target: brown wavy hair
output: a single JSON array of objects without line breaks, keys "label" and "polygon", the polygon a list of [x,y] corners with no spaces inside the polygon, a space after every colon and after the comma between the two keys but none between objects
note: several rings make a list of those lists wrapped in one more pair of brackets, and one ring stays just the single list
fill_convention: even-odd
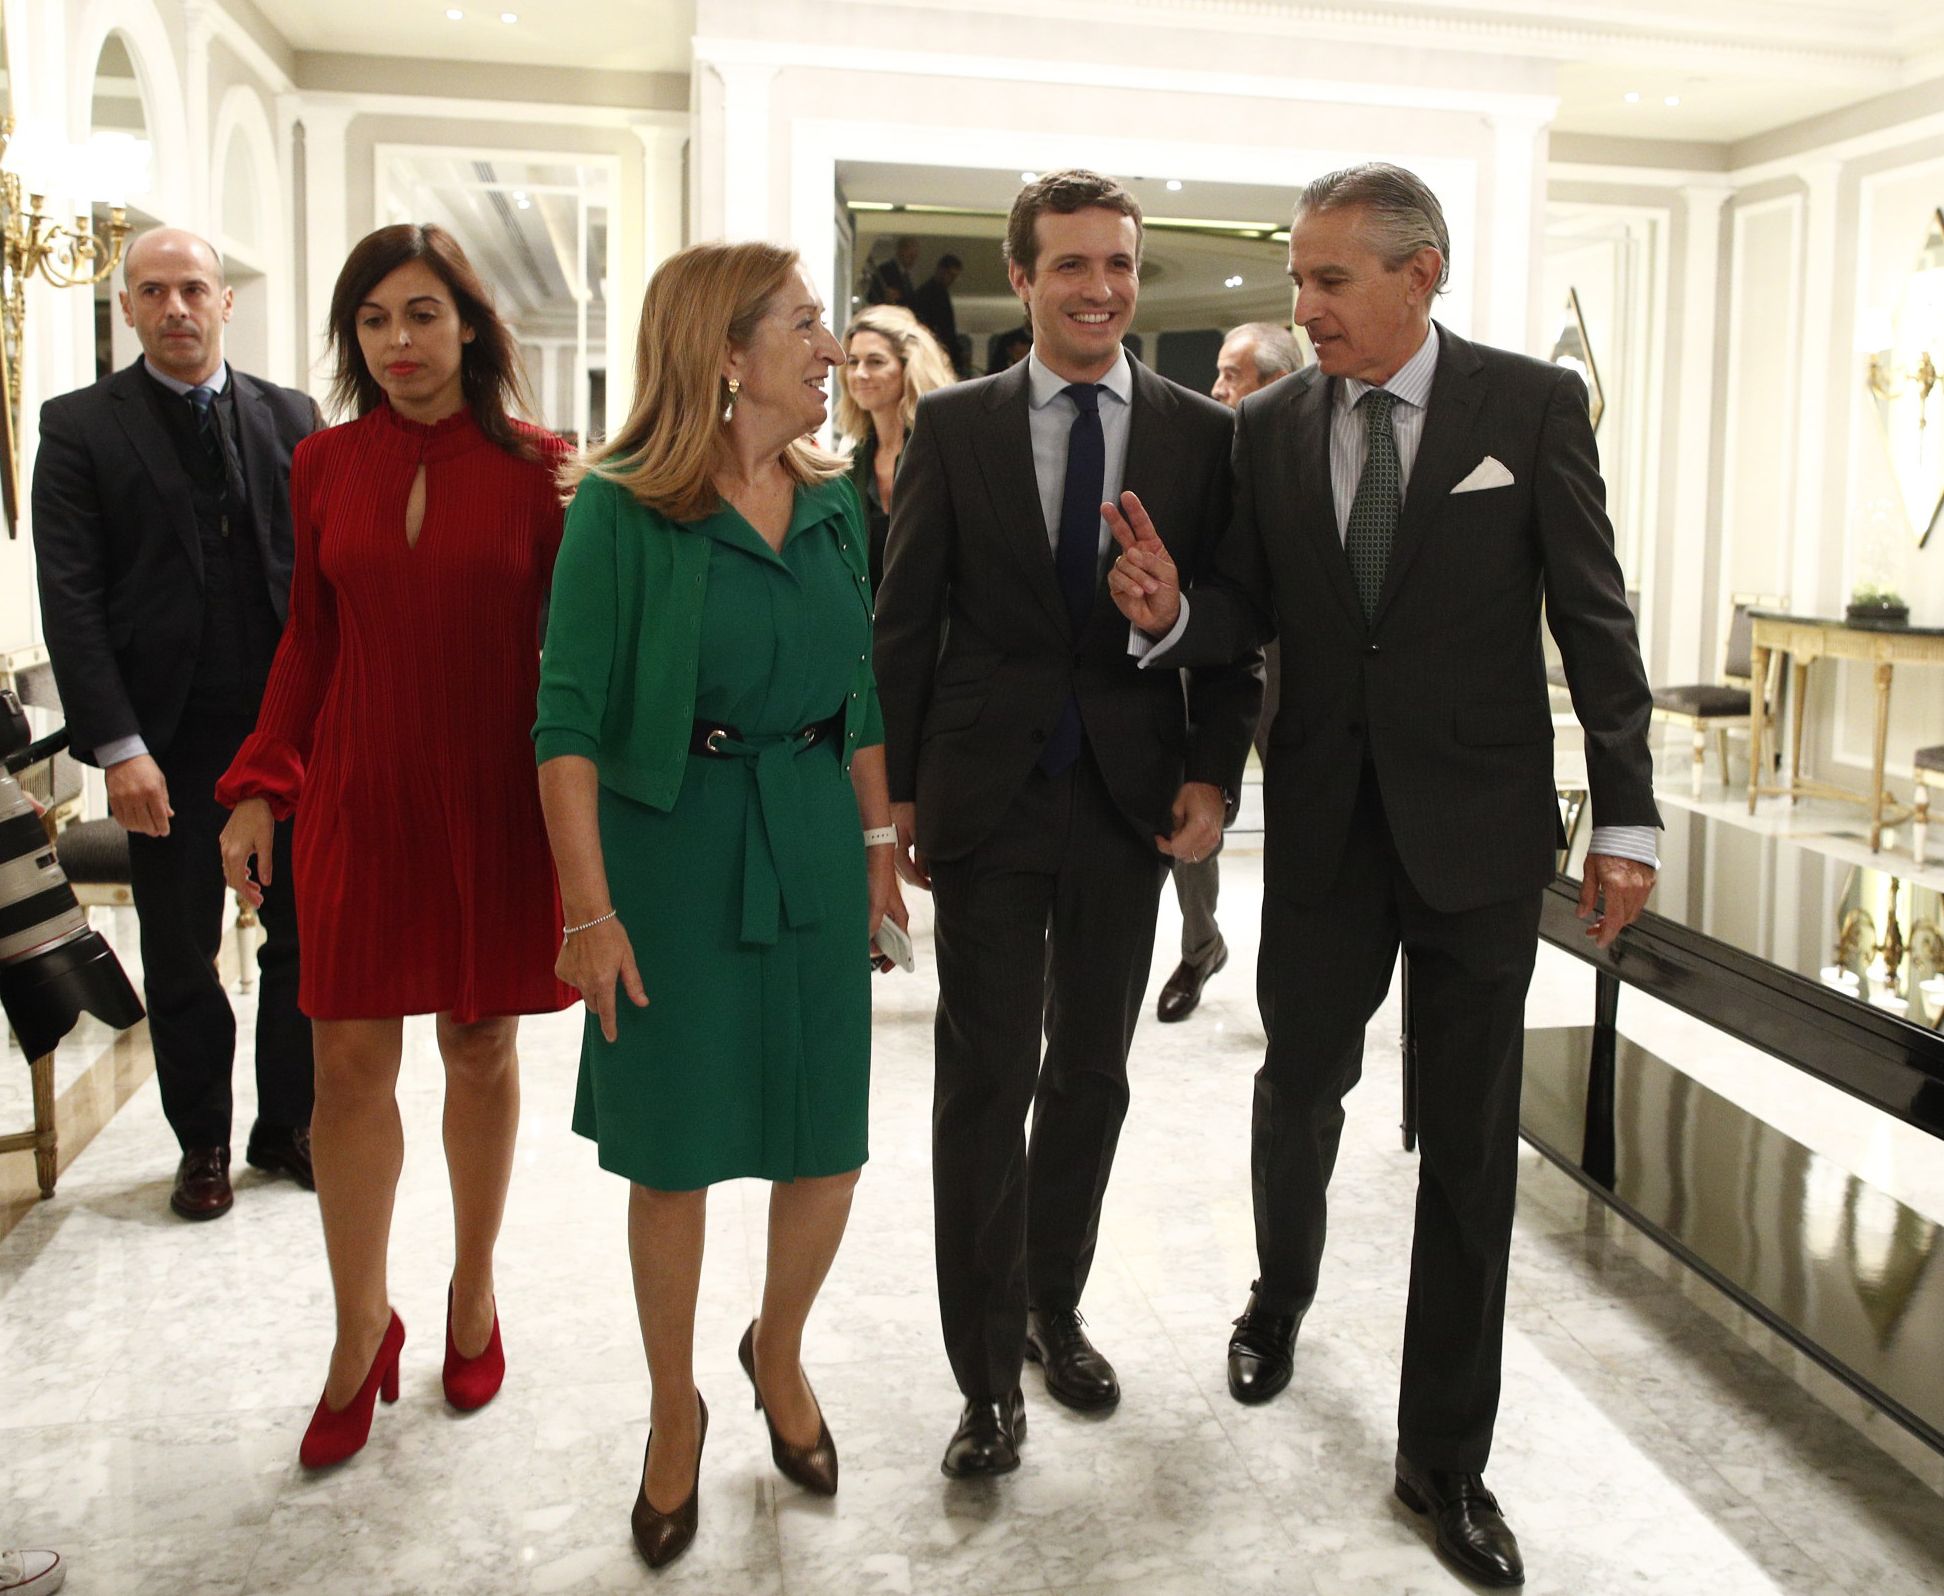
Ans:
[{"label": "brown wavy hair", "polygon": [[[720,508],[716,474],[729,462],[721,414],[731,398],[720,368],[730,347],[748,347],[761,319],[801,258],[795,251],[765,242],[697,243],[667,258],[655,271],[645,292],[636,343],[634,398],[625,422],[608,440],[576,458],[561,474],[567,492],[588,474],[614,482],[641,503],[680,523],[702,519]],[[802,436],[783,449],[780,462],[794,482],[814,485],[844,474],[848,464]]]},{"label": "brown wavy hair", "polygon": [[464,399],[481,431],[506,453],[528,460],[539,458],[532,435],[514,420],[513,411],[532,412],[513,332],[497,312],[490,291],[451,234],[437,225],[401,223],[382,227],[366,235],[353,248],[338,276],[330,303],[328,337],[333,359],[331,402],[337,411],[362,416],[385,402],[384,391],[365,360],[357,335],[357,311],[378,284],[395,270],[416,260],[429,266],[450,293],[460,320],[475,336],[462,346],[461,379]]}]

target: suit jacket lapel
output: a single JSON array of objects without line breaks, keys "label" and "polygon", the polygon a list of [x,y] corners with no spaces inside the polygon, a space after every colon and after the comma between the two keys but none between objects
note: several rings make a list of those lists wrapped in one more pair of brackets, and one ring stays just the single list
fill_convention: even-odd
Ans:
[{"label": "suit jacket lapel", "polygon": [[1039,494],[1030,435],[1027,365],[1023,360],[991,384],[981,421],[974,434],[974,451],[997,518],[1000,542],[1011,549],[1024,571],[1027,586],[1068,636],[1072,626],[1059,584]]},{"label": "suit jacket lapel", "polygon": [[[1295,503],[1300,534],[1312,541],[1317,559],[1348,619],[1361,631],[1365,621],[1339,531],[1330,460],[1335,383],[1318,372],[1308,382],[1286,379],[1296,396],[1285,412],[1291,419],[1286,440],[1296,462]],[[1259,499],[1255,509],[1259,521],[1263,521],[1271,508]]]},{"label": "suit jacket lapel", "polygon": [[231,379],[236,385],[236,410],[252,522],[266,571],[272,569],[271,528],[271,507],[278,475],[274,451],[273,427],[265,396],[254,383],[231,368]]},{"label": "suit jacket lapel", "polygon": [[203,578],[202,550],[193,507],[191,484],[167,435],[159,423],[141,385],[147,380],[139,361],[118,374],[110,389],[116,403],[115,414],[153,484],[158,512],[167,519],[183,545],[199,584]]},{"label": "suit jacket lapel", "polygon": [[1440,353],[1427,406],[1425,427],[1411,472],[1374,623],[1380,621],[1424,543],[1441,507],[1464,472],[1477,461],[1467,447],[1482,398],[1481,363],[1469,343],[1439,327]]}]

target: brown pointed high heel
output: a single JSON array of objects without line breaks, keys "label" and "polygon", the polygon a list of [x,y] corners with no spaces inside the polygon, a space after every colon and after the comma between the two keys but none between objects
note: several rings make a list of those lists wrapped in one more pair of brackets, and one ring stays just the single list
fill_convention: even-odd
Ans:
[{"label": "brown pointed high heel", "polygon": [[[699,1474],[708,1425],[708,1410],[698,1391],[697,1398],[700,1420],[695,1476],[687,1499],[671,1513],[663,1513],[653,1507],[646,1494],[647,1448],[644,1452],[644,1480],[633,1508],[631,1520],[632,1533],[637,1548],[652,1569],[659,1569],[678,1557],[693,1542],[698,1523]],[[651,1427],[647,1446],[651,1449],[653,1432]]]},{"label": "brown pointed high heel", "polygon": [[766,1409],[756,1381],[753,1356],[753,1337],[756,1321],[752,1320],[739,1345],[738,1357],[750,1381],[756,1410],[763,1413],[770,1437],[773,1461],[783,1475],[813,1493],[827,1497],[835,1495],[838,1487],[839,1463],[834,1443],[819,1407],[820,1434],[817,1441],[808,1448],[793,1446],[784,1440]]}]

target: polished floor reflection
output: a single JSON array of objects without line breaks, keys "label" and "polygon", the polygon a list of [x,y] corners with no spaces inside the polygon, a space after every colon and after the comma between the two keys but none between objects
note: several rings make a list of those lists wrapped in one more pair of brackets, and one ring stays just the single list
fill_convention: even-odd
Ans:
[{"label": "polished floor reflection", "polygon": [[[190,1228],[165,1212],[174,1149],[147,1084],[0,1245],[0,1543],[60,1544],[73,1558],[70,1593],[138,1593],[707,1591],[728,1593],[1025,1592],[1374,1596],[1467,1589],[1432,1558],[1422,1526],[1390,1498],[1389,1472],[1414,1162],[1397,1149],[1396,1005],[1375,1020],[1337,1179],[1323,1298],[1305,1326],[1292,1390],[1264,1410],[1236,1407],[1222,1386],[1222,1344],[1253,1272],[1245,1153],[1250,1077],[1261,1047],[1251,994],[1259,861],[1239,853],[1225,861],[1223,923],[1236,956],[1189,1023],[1141,1028],[1133,1068],[1135,1090],[1087,1313],[1127,1392],[1112,1418],[1086,1419],[1051,1404],[1029,1370],[1030,1435],[1022,1471],[1001,1483],[949,1483],[936,1469],[957,1405],[936,1332],[929,1230],[930,939],[920,936],[920,976],[880,980],[873,1147],[852,1230],[808,1339],[809,1370],[844,1458],[840,1497],[818,1502],[776,1476],[734,1357],[761,1278],[764,1192],[745,1183],[714,1195],[698,1342],[699,1380],[715,1406],[695,1548],[656,1579],[639,1564],[626,1528],[648,1408],[624,1254],[623,1189],[568,1132],[576,1026],[569,1016],[525,1029],[526,1119],[499,1276],[510,1376],[499,1400],[468,1419],[444,1409],[437,1378],[450,1223],[437,1133],[441,1082],[428,1026],[415,1025],[402,1092],[409,1150],[394,1239],[395,1299],[408,1328],[402,1402],[380,1412],[368,1451],[320,1478],[301,1475],[294,1453],[324,1368],[330,1313],[313,1199],[248,1172],[229,1218]],[[1944,1590],[1944,1459],[1901,1451],[1816,1371],[1805,1371],[1535,1154],[1523,1162],[1500,1442],[1489,1476],[1523,1538],[1533,1592],[1900,1593]],[[1544,958],[1534,1009],[1583,1016],[1580,966]],[[1164,923],[1154,986],[1174,962]]]}]

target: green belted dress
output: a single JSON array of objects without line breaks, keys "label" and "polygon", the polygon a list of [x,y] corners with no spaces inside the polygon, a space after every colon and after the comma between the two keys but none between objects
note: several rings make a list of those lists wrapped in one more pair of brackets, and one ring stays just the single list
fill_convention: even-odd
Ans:
[{"label": "green belted dress", "polygon": [[[871,1003],[865,867],[859,812],[847,770],[851,752],[883,738],[868,667],[871,617],[860,540],[864,530],[852,488],[844,481],[799,489],[790,529],[779,554],[730,506],[696,523],[655,527],[687,565],[631,562],[631,520],[654,514],[630,503],[606,514],[614,549],[570,513],[543,660],[539,754],[588,751],[601,769],[599,825],[611,898],[629,935],[650,1003],[640,1010],[620,996],[614,1044],[588,1014],[572,1128],[597,1143],[601,1166],[654,1189],[686,1190],[741,1176],[780,1180],[848,1172],[866,1161]],[[576,732],[570,723],[613,697],[592,678],[635,670],[651,651],[644,641],[695,625],[693,719],[735,730],[715,740],[724,758],[688,753],[668,805],[613,784],[608,766],[644,765],[643,749],[604,763],[601,742],[640,737],[641,727]],[[681,592],[586,592],[587,587],[661,581]],[[803,730],[834,720],[835,733],[811,744]],[[613,485],[589,480],[581,493],[612,499]]]}]

